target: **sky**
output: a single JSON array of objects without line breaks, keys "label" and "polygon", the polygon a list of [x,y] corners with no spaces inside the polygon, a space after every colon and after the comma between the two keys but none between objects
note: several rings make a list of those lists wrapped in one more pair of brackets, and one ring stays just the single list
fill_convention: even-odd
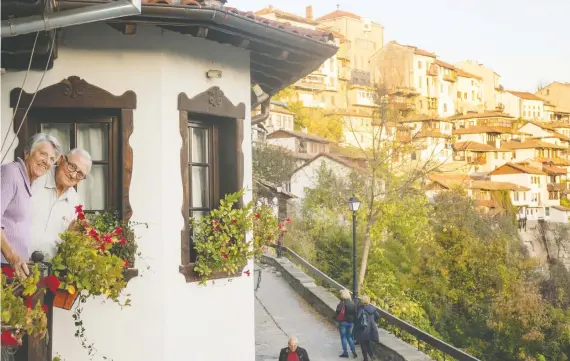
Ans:
[{"label": "sky", "polygon": [[304,16],[306,6],[312,5],[314,18],[336,10],[338,4],[340,9],[364,16],[384,26],[384,43],[395,40],[402,44],[412,45],[436,53],[441,60],[452,63],[464,60],[475,60],[491,68],[501,76],[501,82],[505,89],[534,92],[539,85],[546,85],[553,81],[570,82],[570,0],[399,0],[361,0],[289,0],[285,1],[267,0],[229,0],[226,5],[243,10],[256,11],[271,4],[278,9]]}]

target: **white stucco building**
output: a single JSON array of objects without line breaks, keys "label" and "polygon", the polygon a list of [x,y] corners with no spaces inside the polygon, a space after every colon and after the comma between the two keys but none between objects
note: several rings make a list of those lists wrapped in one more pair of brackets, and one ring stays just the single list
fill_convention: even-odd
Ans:
[{"label": "white stucco building", "polygon": [[544,100],[541,98],[531,93],[507,90],[503,95],[504,112],[517,118],[521,118],[525,120],[534,120],[536,121],[549,120],[549,114],[545,113],[544,108]]},{"label": "white stucco building", "polygon": [[[139,249],[145,258],[136,260],[151,270],[130,281],[127,290],[133,306],[122,309],[114,304],[96,299],[86,302],[82,316],[89,339],[94,342],[99,353],[117,361],[161,360],[176,361],[255,360],[253,277],[241,276],[231,282],[221,279],[204,287],[192,280],[192,245],[188,230],[188,217],[197,217],[216,206],[225,193],[252,188],[250,108],[259,104],[259,88],[252,90],[252,84],[258,84],[263,94],[271,95],[315,69],[298,65],[291,68],[280,54],[285,50],[301,64],[318,64],[336,53],[327,33],[299,29],[282,29],[272,22],[262,22],[235,10],[184,5],[147,4],[143,2],[141,15],[130,17],[128,23],[116,19],[112,24],[94,23],[61,29],[57,45],[57,57],[42,79],[46,56],[38,52],[30,72],[17,110],[16,103],[26,72],[28,61],[17,61],[2,44],[2,66],[9,69],[2,75],[1,110],[1,133],[11,139],[17,137],[13,147],[5,150],[7,163],[22,154],[25,139],[39,131],[55,134],[65,145],[85,147],[96,161],[89,179],[84,182],[87,209],[115,209],[124,219],[148,223],[150,227],[137,229]],[[60,354],[65,360],[84,361],[91,359],[74,335],[72,312],[55,309],[53,334],[49,338],[53,344],[53,355]],[[251,201],[251,192],[247,190],[243,202]],[[289,71],[285,80],[277,69]],[[177,27],[167,27],[172,20],[177,20]],[[31,111],[22,119],[28,105]],[[22,37],[34,39],[34,33]],[[40,90],[31,102],[37,86]],[[13,132],[22,124],[19,134]],[[14,126],[10,122],[15,111]]]}]

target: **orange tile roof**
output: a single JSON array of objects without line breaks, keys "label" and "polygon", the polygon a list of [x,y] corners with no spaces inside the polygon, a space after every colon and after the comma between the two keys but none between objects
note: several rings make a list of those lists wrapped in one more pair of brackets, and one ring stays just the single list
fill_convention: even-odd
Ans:
[{"label": "orange tile roof", "polygon": [[457,142],[453,144],[453,146],[454,150],[459,151],[464,151],[466,150],[471,151],[482,152],[493,151],[497,151],[499,150],[495,147],[487,144],[470,141],[466,141],[468,142]]},{"label": "orange tile roof", "polygon": [[500,169],[504,167],[509,167],[519,171],[519,172],[528,174],[545,175],[547,174],[538,169],[524,165],[511,163],[507,163],[488,173],[491,175]]},{"label": "orange tile roof", "polygon": [[439,129],[429,129],[429,128],[424,130],[422,129],[421,131],[414,135],[414,138],[451,138],[451,135],[442,133]]},{"label": "orange tile roof", "polygon": [[555,205],[551,207],[561,211],[570,212],[570,208],[565,207],[560,205]]},{"label": "orange tile roof", "polygon": [[546,142],[536,139],[531,139],[524,142],[509,141],[511,142],[501,142],[501,148],[510,149],[510,150],[523,149],[545,148],[548,149],[568,149],[568,147],[561,146]]},{"label": "orange tile roof", "polygon": [[434,63],[442,67],[454,70],[456,68],[451,64],[445,62],[438,59],[437,61],[436,59]]},{"label": "orange tile roof", "polygon": [[498,182],[486,180],[474,180],[468,188],[471,189],[475,189],[491,191],[498,190],[524,191],[529,191],[530,189],[526,187],[515,184],[508,182]]},{"label": "orange tile roof", "polygon": [[437,56],[436,54],[422,49],[415,47],[417,46],[407,45],[402,45],[409,48],[413,50],[415,54],[429,57],[436,58]]},{"label": "orange tile roof", "polygon": [[495,133],[520,135],[527,134],[510,128],[502,127],[480,126],[472,126],[468,128],[464,128],[453,130],[453,135],[472,134]]},{"label": "orange tile roof", "polygon": [[447,119],[452,120],[477,119],[484,118],[498,117],[503,118],[508,118],[513,119],[514,117],[510,115],[505,113],[489,111],[484,111],[486,112],[478,113],[469,113],[461,115],[453,116],[447,118]]},{"label": "orange tile roof", "polygon": [[507,90],[506,91],[520,98],[527,100],[532,100],[543,101],[543,99],[531,93],[527,92],[523,92]]},{"label": "orange tile roof", "polygon": [[555,129],[556,128],[563,128],[567,129],[570,128],[570,124],[562,122],[554,122],[550,123],[551,128]]},{"label": "orange tile roof", "polygon": [[337,155],[334,155],[330,153],[319,153],[310,160],[296,169],[294,173],[298,172],[301,169],[307,166],[311,163],[317,159],[321,157],[325,157],[337,162],[337,163],[341,164],[358,172],[365,174],[369,174],[370,172],[369,170],[361,167],[357,164],[344,158]]},{"label": "orange tile roof", "polygon": [[543,165],[543,171],[550,175],[564,175],[568,173],[568,170],[559,167]]},{"label": "orange tile roof", "polygon": [[319,21],[329,20],[341,17],[348,17],[359,20],[361,19],[361,17],[353,13],[341,10],[336,10],[332,12],[324,15],[315,20]]},{"label": "orange tile roof", "polygon": [[274,139],[279,133],[283,133],[292,137],[314,141],[320,143],[328,144],[329,143],[333,142],[334,141],[319,136],[314,134],[301,132],[297,131],[293,131],[282,129],[280,129],[268,135],[267,136],[268,139]]},{"label": "orange tile roof", "polygon": [[446,119],[441,118],[436,116],[431,116],[427,115],[417,114],[418,115],[413,115],[402,119],[398,119],[399,124],[400,123],[404,123],[423,122],[428,122],[432,121],[445,122],[451,123],[451,121]]},{"label": "orange tile roof", "polygon": [[467,72],[461,69],[457,68],[455,68],[457,75],[462,77],[469,78],[473,78],[479,80],[483,80],[482,78],[478,76]]}]

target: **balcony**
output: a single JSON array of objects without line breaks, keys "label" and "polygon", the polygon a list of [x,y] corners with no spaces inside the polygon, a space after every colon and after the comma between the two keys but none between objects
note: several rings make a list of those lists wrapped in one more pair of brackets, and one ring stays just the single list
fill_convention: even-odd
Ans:
[{"label": "balcony", "polygon": [[452,73],[444,74],[443,76],[443,80],[451,82],[456,82],[457,80],[457,74],[454,72],[450,72]]},{"label": "balcony", "polygon": [[431,64],[426,70],[426,75],[429,76],[438,76],[439,74],[439,66],[438,68],[435,64]]}]

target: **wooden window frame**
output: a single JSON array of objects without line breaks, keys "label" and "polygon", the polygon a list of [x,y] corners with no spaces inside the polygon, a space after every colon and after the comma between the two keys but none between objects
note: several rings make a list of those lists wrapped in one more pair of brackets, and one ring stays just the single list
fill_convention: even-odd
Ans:
[{"label": "wooden window frame", "polygon": [[[215,86],[189,99],[186,93],[180,93],[178,97],[179,127],[182,144],[180,151],[180,160],[183,195],[183,199],[181,211],[184,221],[184,226],[181,232],[181,264],[178,271],[184,275],[186,282],[195,282],[199,280],[199,276],[194,270],[195,264],[191,262],[192,240],[190,236],[189,216],[190,208],[189,161],[188,157],[189,135],[188,129],[189,121],[197,120],[201,123],[211,124],[218,129],[211,146],[214,157],[214,168],[218,170],[217,176],[210,180],[210,184],[218,182],[218,195],[214,197],[211,207],[215,208],[225,193],[238,191],[243,188],[244,171],[244,158],[242,149],[244,138],[243,131],[245,118],[245,103],[234,105],[225,95],[219,87]],[[211,279],[227,278],[227,274],[214,274]],[[243,200],[239,199],[238,207],[243,206]],[[221,148],[226,144],[230,144],[230,149]],[[221,178],[222,162],[225,174]],[[241,276],[241,270],[237,273]]]},{"label": "wooden window frame", "polygon": [[[127,91],[120,96],[116,96],[105,90],[89,83],[83,79],[76,76],[71,76],[58,83],[46,87],[34,94],[27,93],[20,88],[13,89],[10,93],[10,107],[14,109],[15,114],[14,123],[14,131],[18,136],[18,145],[14,151],[15,156],[22,156],[27,139],[36,132],[34,116],[39,113],[61,111],[85,114],[103,114],[116,117],[119,121],[118,130],[119,141],[118,158],[122,160],[121,165],[116,165],[115,170],[120,178],[120,182],[115,193],[117,207],[123,220],[128,222],[132,215],[132,210],[129,198],[129,192],[132,175],[133,163],[133,151],[128,141],[133,131],[133,114],[137,101],[135,92]],[[24,119],[26,112],[31,103],[30,110]]]}]

